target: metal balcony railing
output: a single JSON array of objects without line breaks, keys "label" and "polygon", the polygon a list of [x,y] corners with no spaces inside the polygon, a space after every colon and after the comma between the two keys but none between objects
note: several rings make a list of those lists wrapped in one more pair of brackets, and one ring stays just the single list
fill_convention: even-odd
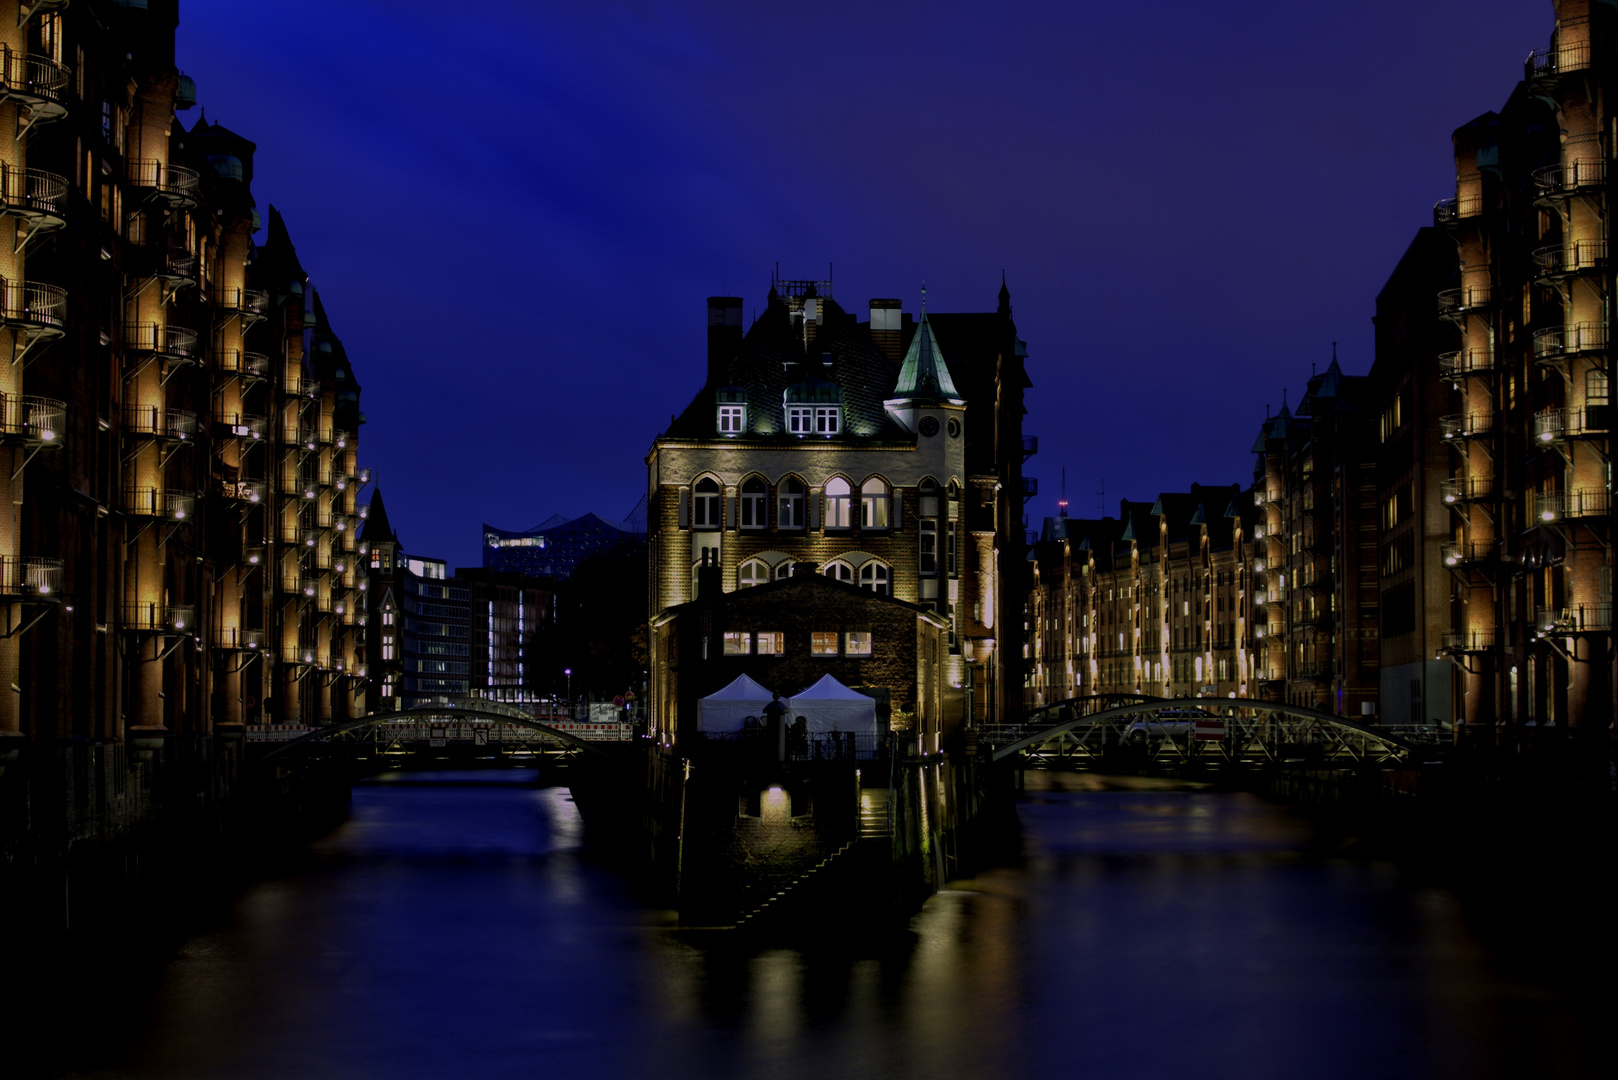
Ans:
[{"label": "metal balcony railing", "polygon": [[0,436],[9,441],[19,441],[30,444],[50,444],[60,439],[64,431],[66,405],[63,401],[33,396],[0,394]]},{"label": "metal balcony railing", "polygon": [[213,300],[216,306],[225,310],[238,312],[246,315],[262,317],[267,311],[269,300],[266,291],[235,287],[218,288],[214,291]]},{"label": "metal balcony railing", "polygon": [[1492,494],[1492,477],[1485,475],[1448,478],[1441,481],[1440,488],[1443,501],[1451,505],[1473,501],[1487,500]]},{"label": "metal balcony railing", "polygon": [[1494,648],[1496,637],[1493,629],[1487,630],[1452,630],[1444,632],[1442,638],[1442,648],[1446,653],[1457,654],[1488,652]]},{"label": "metal balcony railing", "polygon": [[152,487],[135,487],[124,490],[124,511],[132,516],[160,518],[173,521],[188,521],[194,517],[195,497],[188,494],[162,491]]},{"label": "metal balcony railing", "polygon": [[137,249],[138,253],[131,271],[137,276],[154,278],[176,284],[195,284],[198,279],[198,261],[195,255],[183,249],[148,246]]},{"label": "metal balcony railing", "polygon": [[1569,438],[1577,438],[1606,434],[1610,428],[1610,406],[1603,404],[1580,407],[1546,409],[1535,414],[1534,425],[1535,439],[1542,443],[1550,443]]},{"label": "metal balcony railing", "polygon": [[1572,633],[1595,631],[1610,631],[1612,627],[1612,603],[1583,604],[1562,608],[1557,615],[1556,627],[1559,632]]},{"label": "metal balcony railing", "polygon": [[1022,437],[1022,454],[1025,461],[1038,453],[1039,440],[1037,435],[1026,435]]},{"label": "metal balcony railing", "polygon": [[1585,518],[1609,514],[1611,502],[1610,494],[1605,488],[1584,488],[1571,491],[1528,492],[1526,496],[1528,524],[1549,524],[1564,519]]},{"label": "metal balcony railing", "polygon": [[260,441],[267,437],[269,426],[268,418],[246,414],[218,414],[215,418],[226,436],[254,441]]},{"label": "metal balcony railing", "polygon": [[20,169],[8,164],[0,164],[0,211],[33,220],[37,227],[41,224],[56,228],[65,223],[63,216],[67,200],[68,184],[66,179],[53,173],[32,169]]},{"label": "metal balcony railing", "polygon": [[65,323],[67,292],[58,286],[29,282],[25,283],[8,283],[0,288],[0,318],[8,325],[15,326],[36,334],[55,336],[61,334]]},{"label": "metal balcony railing", "polygon": [[1604,269],[1606,260],[1606,241],[1581,239],[1541,247],[1532,253],[1538,277],[1554,277]]},{"label": "metal balcony railing", "polygon": [[253,504],[263,503],[267,496],[267,486],[263,481],[239,479],[232,481],[222,481],[220,489],[221,495],[228,499]]},{"label": "metal balcony railing", "polygon": [[1489,349],[1465,349],[1438,355],[1440,376],[1451,381],[1457,381],[1469,375],[1491,373],[1496,369],[1493,351]]},{"label": "metal balcony railing", "polygon": [[125,325],[125,349],[134,352],[150,352],[174,359],[192,360],[197,356],[197,332],[183,327],[153,323],[130,323]]},{"label": "metal balcony railing", "polygon": [[262,353],[232,349],[215,350],[215,358],[220,372],[237,374],[253,380],[267,378],[269,369],[269,357]]},{"label": "metal balcony railing", "polygon": [[124,609],[124,625],[126,629],[140,631],[161,631],[175,633],[194,633],[196,629],[195,608],[189,605],[176,605],[155,601],[125,602]]},{"label": "metal balcony railing", "polygon": [[67,114],[62,102],[69,80],[69,73],[66,67],[47,58],[13,51],[9,46],[0,46],[0,100],[13,100],[25,105],[41,119],[55,119]]},{"label": "metal balcony railing", "polygon": [[262,651],[265,644],[265,631],[261,629],[250,629],[237,627],[216,628],[214,639],[215,647],[228,650],[251,651]]},{"label": "metal balcony railing", "polygon": [[1483,437],[1492,433],[1494,418],[1492,413],[1451,415],[1441,417],[1439,423],[1442,436],[1447,440],[1462,440]]},{"label": "metal balcony railing", "polygon": [[1554,362],[1566,356],[1605,351],[1607,334],[1603,323],[1580,323],[1569,326],[1555,326],[1541,329],[1533,333],[1533,348],[1536,359],[1542,362]]},{"label": "metal balcony railing", "polygon": [[1490,561],[1494,557],[1496,550],[1495,543],[1488,541],[1465,541],[1443,544],[1440,549],[1441,559],[1446,567],[1456,567]]},{"label": "metal balcony railing", "polygon": [[1439,200],[1434,207],[1434,224],[1440,228],[1453,225],[1462,220],[1480,215],[1483,209],[1482,195],[1470,194],[1463,198],[1458,196]]},{"label": "metal balcony railing", "polygon": [[1562,74],[1587,68],[1590,64],[1591,52],[1590,42],[1586,39],[1567,42],[1531,52],[1525,63],[1525,75],[1530,80],[1549,79]]},{"label": "metal balcony railing", "polygon": [[1574,193],[1580,190],[1601,187],[1605,182],[1605,161],[1596,158],[1543,167],[1533,172],[1532,177],[1536,190],[1541,197],[1554,197]]},{"label": "metal balcony railing", "polygon": [[1491,287],[1487,284],[1476,284],[1467,286],[1443,290],[1436,294],[1440,315],[1453,316],[1488,307],[1491,301]]},{"label": "metal balcony railing", "polygon": [[0,556],[0,595],[13,598],[26,599],[49,598],[60,594],[64,561],[52,558]]},{"label": "metal balcony railing", "polygon": [[146,189],[151,197],[174,206],[185,206],[194,205],[198,197],[200,179],[198,173],[194,170],[152,159],[134,159],[127,163],[127,181],[131,187]]},{"label": "metal balcony railing", "polygon": [[197,419],[194,413],[182,410],[169,410],[158,406],[136,405],[126,405],[124,409],[124,432],[128,434],[182,441],[194,440],[197,430]]}]

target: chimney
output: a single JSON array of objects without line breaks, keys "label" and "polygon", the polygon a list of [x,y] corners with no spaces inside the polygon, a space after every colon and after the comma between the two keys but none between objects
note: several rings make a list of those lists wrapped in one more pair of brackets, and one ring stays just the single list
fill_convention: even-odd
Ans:
[{"label": "chimney", "polygon": [[731,361],[739,353],[743,338],[742,317],[742,299],[738,297],[709,297],[707,301],[708,317],[708,357],[707,376],[708,384],[714,386],[726,385],[730,382],[729,367]]},{"label": "chimney", "polygon": [[899,364],[903,359],[902,302],[896,299],[871,299],[870,304],[870,333],[873,341],[894,364]]},{"label": "chimney", "polygon": [[723,582],[721,566],[716,551],[711,554],[704,550],[702,557],[702,561],[698,568],[697,589],[697,599],[705,601],[712,601],[718,598],[723,590]]}]

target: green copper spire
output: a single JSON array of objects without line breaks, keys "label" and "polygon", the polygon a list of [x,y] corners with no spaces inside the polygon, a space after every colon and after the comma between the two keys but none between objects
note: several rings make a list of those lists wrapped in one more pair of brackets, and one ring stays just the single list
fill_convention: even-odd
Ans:
[{"label": "green copper spire", "polygon": [[919,324],[903,361],[894,392],[894,399],[927,398],[959,402],[961,399],[951,378],[947,364],[939,350],[927,317],[924,298]]}]

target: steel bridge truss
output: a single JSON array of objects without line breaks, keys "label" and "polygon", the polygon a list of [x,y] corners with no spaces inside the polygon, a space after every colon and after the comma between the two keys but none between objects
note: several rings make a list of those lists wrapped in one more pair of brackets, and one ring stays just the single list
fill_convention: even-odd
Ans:
[{"label": "steel bridge truss", "polygon": [[[339,743],[407,749],[441,739],[448,745],[451,730],[457,731],[454,742],[488,745],[513,751],[524,747],[533,751],[606,753],[602,746],[551,726],[513,705],[478,700],[446,705],[420,706],[412,709],[377,713],[316,728],[299,738],[277,744],[258,760],[266,762],[318,743]],[[484,731],[486,740],[480,744],[476,732]],[[440,729],[445,733],[439,738],[432,734]],[[463,728],[470,739],[460,738]],[[424,737],[419,734],[424,729],[429,733]]]},{"label": "steel bridge truss", "polygon": [[992,759],[998,761],[1021,753],[1031,764],[1071,768],[1094,768],[1104,756],[1124,751],[1142,754],[1153,763],[1177,765],[1187,763],[1273,765],[1306,761],[1326,766],[1405,765],[1440,746],[1440,734],[1398,733],[1307,708],[1253,699],[1172,699],[1112,696],[1073,699],[1035,709],[1023,723],[979,728],[978,741],[992,748]]}]

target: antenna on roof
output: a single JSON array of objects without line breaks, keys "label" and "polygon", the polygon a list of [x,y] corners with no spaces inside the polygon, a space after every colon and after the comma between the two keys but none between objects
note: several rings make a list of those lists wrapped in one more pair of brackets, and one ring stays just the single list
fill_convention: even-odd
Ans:
[{"label": "antenna on roof", "polygon": [[925,314],[926,308],[926,285],[924,280],[921,286],[921,305],[922,313]]},{"label": "antenna on roof", "polygon": [[1065,465],[1061,468],[1061,495],[1058,506],[1060,517],[1065,519],[1068,515],[1068,502],[1066,494]]}]

